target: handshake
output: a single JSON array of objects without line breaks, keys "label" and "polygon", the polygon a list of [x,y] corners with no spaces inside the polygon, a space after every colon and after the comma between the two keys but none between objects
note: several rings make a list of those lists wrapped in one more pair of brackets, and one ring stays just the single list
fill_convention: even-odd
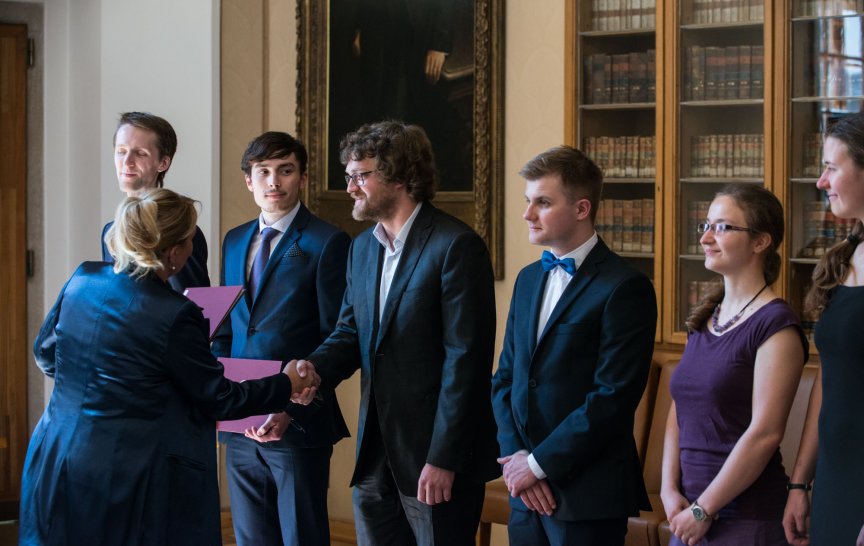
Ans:
[{"label": "handshake", "polygon": [[282,372],[291,379],[292,391],[291,401],[298,404],[307,405],[312,402],[315,398],[321,383],[321,378],[316,372],[314,366],[311,362],[304,360],[290,360]]}]

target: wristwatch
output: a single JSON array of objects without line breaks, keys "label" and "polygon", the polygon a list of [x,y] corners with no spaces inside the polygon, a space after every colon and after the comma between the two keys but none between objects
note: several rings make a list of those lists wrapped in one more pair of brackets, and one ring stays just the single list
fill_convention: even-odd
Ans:
[{"label": "wristwatch", "polygon": [[712,519],[702,507],[698,503],[694,501],[690,508],[692,514],[694,518],[697,522],[703,522]]}]

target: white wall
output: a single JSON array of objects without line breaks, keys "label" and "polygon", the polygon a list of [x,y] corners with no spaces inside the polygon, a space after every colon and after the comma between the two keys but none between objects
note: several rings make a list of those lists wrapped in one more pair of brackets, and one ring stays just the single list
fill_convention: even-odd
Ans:
[{"label": "white wall", "polygon": [[[44,307],[30,312],[44,316],[66,279],[81,261],[100,258],[99,235],[105,222],[110,219],[123,195],[118,189],[113,164],[111,141],[118,113],[130,110],[147,110],[169,119],[178,134],[178,153],[166,178],[167,186],[202,202],[202,212],[198,223],[210,243],[210,269],[218,263],[218,213],[219,114],[219,0],[149,0],[145,2],[126,0],[28,0],[44,5],[45,39],[41,56],[44,60],[44,244],[36,248],[36,266],[44,268]],[[52,388],[47,384],[44,395],[46,403]]]},{"label": "white wall", "polygon": [[45,46],[45,201],[46,223],[45,257],[46,277],[46,307],[51,303],[67,277],[82,260],[99,258],[99,234],[102,226],[112,215],[123,195],[119,192],[114,172],[111,140],[119,112],[130,110],[147,110],[169,119],[178,134],[178,153],[166,179],[167,186],[200,200],[203,206],[199,224],[211,243],[211,264],[216,264],[212,242],[218,226],[213,211],[218,209],[218,27],[218,0],[150,0],[146,3],[129,0],[45,0],[46,33]]}]

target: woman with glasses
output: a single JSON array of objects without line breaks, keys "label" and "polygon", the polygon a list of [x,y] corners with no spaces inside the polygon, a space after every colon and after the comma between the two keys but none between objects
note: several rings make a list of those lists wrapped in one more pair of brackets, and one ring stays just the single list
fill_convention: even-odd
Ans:
[{"label": "woman with glasses", "polygon": [[[837,218],[857,219],[847,239],[827,251],[814,270],[812,287],[806,299],[805,307],[821,314],[815,330],[815,341],[821,360],[821,365],[812,390],[807,415],[796,462],[792,472],[784,523],[789,542],[794,545],[831,546],[864,545],[864,474],[861,463],[864,446],[864,365],[864,338],[860,324],[864,311],[864,244],[864,173],[864,112],[844,117],[826,130],[823,148],[824,171],[816,185],[825,192],[832,212]],[[813,483],[812,515],[808,492]],[[807,520],[809,514],[810,518],[809,536]]]},{"label": "woman with glasses", "polygon": [[770,288],[778,277],[781,261],[777,251],[784,236],[783,210],[777,198],[764,188],[751,184],[734,184],[724,187],[712,201],[706,222],[698,225],[707,269],[721,275],[723,283],[694,309],[686,321],[689,333],[686,347],[669,387],[673,399],[665,437],[661,497],[673,534],[671,545],[708,545],[761,546],[786,545],[782,523],[787,479],[781,460],[779,446],[808,351],[808,343],[794,311]]}]

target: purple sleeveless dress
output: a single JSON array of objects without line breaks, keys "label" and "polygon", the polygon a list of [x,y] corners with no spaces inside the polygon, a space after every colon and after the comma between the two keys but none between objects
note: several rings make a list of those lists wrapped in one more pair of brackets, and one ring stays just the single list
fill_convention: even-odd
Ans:
[{"label": "purple sleeveless dress", "polygon": [[[755,358],[758,348],[775,333],[791,326],[798,331],[806,356],[808,344],[795,313],[782,299],[775,299],[762,307],[735,328],[720,336],[710,333],[706,324],[698,331],[690,334],[680,363],[671,379],[670,391],[676,406],[679,436],[682,493],[691,503],[699,497],[718,473],[730,453],[751,422]],[[782,517],[786,500],[785,486],[787,478],[778,449],[754,483],[720,511],[719,519],[714,522],[700,545],[770,546],[787,544],[782,527]],[[682,544],[674,536],[671,545]]]}]

